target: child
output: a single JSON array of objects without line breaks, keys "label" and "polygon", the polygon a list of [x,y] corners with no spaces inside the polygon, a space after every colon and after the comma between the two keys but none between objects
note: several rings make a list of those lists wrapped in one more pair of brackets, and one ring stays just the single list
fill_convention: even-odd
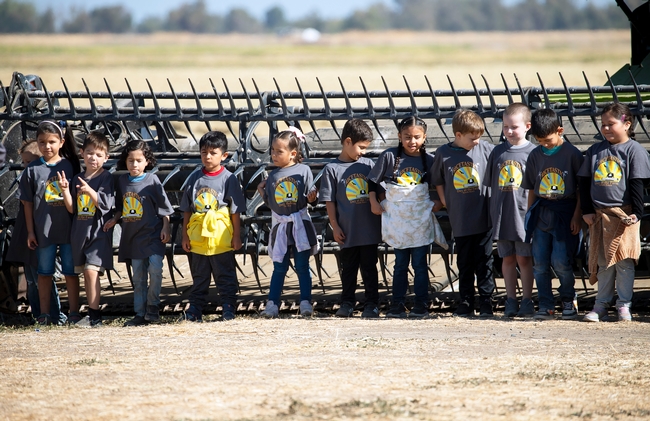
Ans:
[{"label": "child", "polygon": [[43,121],[38,125],[36,135],[39,150],[42,154],[41,158],[28,165],[21,176],[20,185],[20,200],[24,207],[28,248],[36,250],[38,263],[38,286],[41,312],[36,321],[43,326],[52,323],[50,304],[57,248],[61,259],[62,272],[66,280],[70,312],[68,318],[68,323],[75,324],[81,320],[79,312],[79,280],[74,270],[70,241],[71,217],[65,206],[57,174],[62,172],[67,180],[80,172],[80,164],[76,152],[74,136],[69,127],[64,134],[59,122]]},{"label": "child", "polygon": [[[532,300],[533,278],[532,245],[525,241],[524,219],[528,204],[528,191],[520,187],[526,167],[526,162],[530,153],[536,147],[525,138],[531,124],[531,112],[524,103],[512,103],[503,111],[503,133],[507,141],[495,147],[489,158],[483,183],[491,189],[490,208],[493,236],[497,243],[497,250],[502,260],[502,271],[506,288],[507,297],[504,313],[506,317],[532,317],[536,311]],[[520,307],[516,297],[517,277],[517,264],[521,274],[523,297]]]},{"label": "child", "polygon": [[164,189],[156,175],[144,172],[156,166],[156,160],[146,142],[142,140],[131,140],[124,148],[117,164],[117,169],[127,169],[129,173],[121,175],[118,181],[115,216],[104,224],[104,232],[109,232],[121,218],[122,228],[118,257],[119,262],[130,260],[132,268],[132,278],[134,286],[134,310],[136,314],[134,318],[126,322],[123,326],[139,326],[159,321],[159,308],[162,283],[163,259],[165,252],[165,245],[170,239],[169,216],[174,212]]},{"label": "child", "polygon": [[258,184],[258,191],[272,212],[272,227],[269,242],[269,254],[272,259],[274,267],[267,304],[261,316],[267,318],[277,317],[279,313],[278,305],[289,265],[289,256],[293,253],[296,272],[298,276],[300,292],[300,314],[304,317],[311,317],[313,312],[311,301],[311,276],[309,266],[309,257],[313,254],[317,244],[316,232],[307,210],[307,204],[317,200],[317,190],[309,190],[314,179],[310,167],[301,164],[302,156],[299,145],[305,141],[304,135],[297,128],[291,127],[277,134],[272,141],[271,156],[273,163],[278,167],[270,173],[268,179]]},{"label": "child", "polygon": [[555,308],[551,281],[552,277],[551,265],[559,278],[560,286],[558,290],[563,304],[562,319],[568,320],[577,318],[577,309],[574,304],[575,284],[572,261],[578,246],[578,236],[581,226],[581,217],[577,181],[577,174],[582,164],[583,156],[578,149],[563,139],[563,129],[554,111],[549,109],[540,109],[532,115],[531,132],[539,144],[529,155],[522,185],[523,189],[529,189],[529,209],[526,216],[526,242],[532,237],[532,248],[534,263],[533,271],[538,290],[539,309],[533,318],[537,320],[554,320]]},{"label": "child", "polygon": [[370,145],[373,135],[369,126],[362,119],[352,119],[344,125],[341,138],[342,150],[338,158],[326,165],[321,182],[320,200],[326,203],[327,212],[335,241],[342,247],[339,256],[341,264],[341,279],[342,285],[341,306],[335,315],[339,317],[351,317],[356,303],[357,274],[360,267],[365,290],[365,303],[362,318],[379,318],[378,301],[377,247],[381,239],[381,218],[370,211],[369,190],[376,191],[376,184],[368,181],[367,176],[374,165],[373,161],[362,156]]},{"label": "child", "polygon": [[593,310],[586,315],[583,320],[597,322],[606,316],[609,305],[614,296],[614,287],[618,295],[616,303],[619,321],[628,321],[632,319],[630,312],[634,281],[634,267],[640,255],[640,222],[644,208],[644,179],[650,178],[650,166],[646,150],[634,140],[634,118],[629,108],[625,104],[615,103],[606,106],[601,114],[603,141],[593,145],[587,150],[584,162],[579,172],[581,204],[584,221],[590,226],[590,250],[589,267],[592,283],[598,280],[598,292]]},{"label": "child", "polygon": [[[22,263],[24,267],[24,273],[27,284],[27,295],[31,310],[32,316],[37,317],[41,314],[38,287],[37,261],[36,252],[27,247],[27,233],[23,203],[19,201],[19,209],[12,232],[12,239],[6,256],[6,260],[12,262]],[[66,323],[67,317],[61,310],[59,294],[55,283],[53,279],[50,297],[50,315],[52,323],[58,325],[62,325]],[[23,143],[18,152],[19,152],[23,166],[25,167],[35,160],[40,159],[41,154],[35,139],[31,139]]]},{"label": "child", "polygon": [[190,306],[181,319],[196,322],[202,322],[202,311],[207,299],[211,277],[214,276],[222,303],[222,320],[226,321],[235,319],[236,299],[238,284],[236,274],[234,250],[240,249],[242,245],[240,233],[240,215],[245,209],[246,203],[238,179],[221,164],[228,157],[226,136],[223,132],[213,131],[207,133],[200,139],[199,144],[203,169],[193,173],[186,182],[186,187],[181,200],[180,209],[183,213],[183,232],[182,245],[184,250],[190,254],[190,265],[193,281],[193,287],[189,298]]},{"label": "child", "polygon": [[97,132],[90,132],[86,136],[80,151],[84,161],[85,172],[75,175],[69,184],[63,173],[58,173],[58,180],[61,187],[66,208],[73,216],[71,235],[71,243],[75,272],[84,274],[84,284],[89,307],[89,315],[76,324],[80,327],[102,327],[100,304],[101,289],[99,276],[113,267],[112,240],[112,230],[104,231],[103,227],[111,212],[114,204],[113,176],[102,168],[108,158],[109,142],[105,136]]},{"label": "child", "polygon": [[398,146],[384,151],[379,157],[376,164],[367,176],[370,181],[377,184],[384,182],[386,186],[386,199],[379,203],[376,192],[371,190],[369,194],[372,213],[382,216],[382,239],[394,248],[395,260],[393,279],[393,301],[385,317],[392,318],[402,318],[407,317],[404,301],[408,286],[408,268],[410,259],[415,273],[413,282],[415,297],[415,304],[407,316],[420,318],[428,316],[428,296],[429,280],[427,259],[430,245],[433,241],[432,209],[434,204],[430,199],[428,170],[433,162],[433,157],[426,153],[425,145],[427,125],[421,118],[409,117],[398,123]]},{"label": "child", "polygon": [[453,315],[461,317],[468,317],[474,315],[475,294],[474,279],[479,293],[479,318],[493,318],[492,297],[495,286],[492,269],[493,256],[491,224],[488,215],[488,200],[489,194],[487,186],[480,183],[486,173],[488,158],[495,146],[480,139],[485,129],[484,123],[479,115],[469,110],[458,110],[453,118],[452,127],[455,138],[453,142],[440,147],[436,150],[434,163],[431,169],[432,179],[442,203],[447,209],[457,249],[457,264],[459,272],[459,290],[461,302]]}]

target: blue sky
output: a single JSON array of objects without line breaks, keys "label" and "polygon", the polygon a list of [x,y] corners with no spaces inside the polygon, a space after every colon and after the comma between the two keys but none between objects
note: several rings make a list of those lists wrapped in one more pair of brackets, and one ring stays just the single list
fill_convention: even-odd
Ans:
[{"label": "blue sky", "polygon": [[[278,0],[249,0],[245,1],[239,0],[205,0],[209,10],[214,13],[223,14],[236,7],[243,7],[258,18],[262,18],[265,11],[276,5],[281,6],[289,19],[294,19],[302,17],[312,12],[316,12],[325,18],[339,18],[347,16],[356,9],[363,9],[374,3],[383,3],[392,6],[396,3],[392,0]],[[89,10],[99,6],[107,6],[121,4],[131,11],[136,22],[145,17],[152,16],[165,17],[168,11],[185,2],[191,2],[195,0],[20,0],[35,4],[41,11],[48,8],[65,13],[73,6],[82,7]],[[615,0],[575,0],[578,4],[592,2],[600,5],[610,3],[615,4]],[[513,3],[518,0],[502,0],[506,4]]]}]

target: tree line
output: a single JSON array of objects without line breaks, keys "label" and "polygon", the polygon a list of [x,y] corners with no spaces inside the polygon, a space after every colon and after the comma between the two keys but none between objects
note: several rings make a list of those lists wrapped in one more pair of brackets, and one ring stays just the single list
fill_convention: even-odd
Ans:
[{"label": "tree line", "polygon": [[210,13],[204,0],[183,3],[167,13],[166,17],[148,17],[139,22],[135,22],[129,10],[122,6],[97,7],[90,10],[72,8],[60,25],[56,25],[54,12],[50,9],[40,13],[32,3],[15,0],[0,0],[0,33],[121,33],[132,32],[149,33],[163,31],[184,31],[196,33],[248,33],[281,32],[296,28],[314,28],[322,32],[339,32],[349,30],[374,31],[378,30],[401,29],[420,31],[511,31],[626,28],[630,25],[624,13],[613,3],[603,6],[571,0],[526,0],[513,4],[505,4],[500,0],[394,0],[394,8],[378,2],[365,9],[358,9],[343,19],[325,19],[313,13],[292,21],[287,18],[281,6],[275,6],[265,12],[263,19],[259,20],[243,8],[234,8],[224,15]]}]

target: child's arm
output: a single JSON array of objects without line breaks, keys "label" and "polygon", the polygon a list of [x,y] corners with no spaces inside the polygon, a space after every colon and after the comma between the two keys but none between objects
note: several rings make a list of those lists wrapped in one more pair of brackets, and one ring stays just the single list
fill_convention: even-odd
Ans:
[{"label": "child's arm", "polygon": [[234,250],[239,250],[242,246],[241,236],[240,232],[241,220],[239,213],[232,213],[231,217],[233,228],[233,236],[231,244]]},{"label": "child's arm", "polygon": [[169,216],[165,216],[161,219],[163,219],[163,226],[161,232],[160,238],[162,242],[162,243],[166,244],[171,238],[170,222],[170,218]]},{"label": "child's arm", "polygon": [[571,220],[570,227],[572,235],[576,235],[580,232],[582,225],[582,214],[580,206],[581,200],[580,202],[580,197],[578,194],[576,206]]},{"label": "child's arm", "polygon": [[336,203],[332,201],[326,201],[326,208],[330,224],[332,228],[334,240],[342,246],[346,238],[344,233],[340,227],[336,218]]},{"label": "child's arm", "polygon": [[318,198],[318,189],[314,186],[307,194],[307,200],[310,205],[314,206],[317,204]]},{"label": "child's arm", "polygon": [[534,190],[530,189],[528,193],[528,208],[530,208],[533,204],[536,201],[537,197]]},{"label": "child's arm", "polygon": [[258,184],[257,189],[264,202],[264,203],[268,204],[266,195],[265,188],[267,181],[268,180],[263,180]]},{"label": "child's arm", "polygon": [[21,201],[24,208],[24,213],[27,230],[27,245],[29,249],[34,250],[38,247],[37,240],[34,231],[33,208],[33,202]]},{"label": "child's arm", "polygon": [[[441,209],[446,206],[445,193],[444,185],[436,185],[435,187],[438,194],[440,203],[436,204],[434,200],[434,206],[433,211],[436,211]],[[435,208],[438,207],[437,209]]]},{"label": "child's arm", "polygon": [[103,231],[106,232],[113,228],[117,223],[121,217],[121,212],[116,212],[116,213],[114,217],[107,220],[103,227]]},{"label": "child's arm", "polygon": [[376,215],[381,215],[384,211],[384,210],[381,206],[377,198],[377,194],[374,190],[369,192],[369,197],[371,208],[372,213]]},{"label": "child's arm", "polygon": [[188,211],[184,211],[183,214],[182,237],[182,247],[184,251],[189,252],[191,251],[190,241],[189,236],[187,231],[190,218],[191,218],[192,213]]},{"label": "child's arm", "polygon": [[71,194],[69,190],[69,183],[64,172],[60,171],[57,174],[58,183],[63,195],[63,200],[66,208],[69,213],[74,213],[73,206],[73,200]]}]

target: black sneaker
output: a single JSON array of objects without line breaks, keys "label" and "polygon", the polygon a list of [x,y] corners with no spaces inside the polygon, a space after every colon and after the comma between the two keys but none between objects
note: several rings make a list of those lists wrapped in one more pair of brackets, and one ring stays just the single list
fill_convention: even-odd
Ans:
[{"label": "black sneaker", "polygon": [[149,322],[142,316],[136,315],[134,318],[125,322],[123,326],[126,327],[143,326],[148,324]]},{"label": "black sneaker", "polygon": [[458,306],[456,310],[453,314],[454,316],[459,317],[469,317],[474,316],[474,311],[473,306],[470,305],[468,301],[462,301]]},{"label": "black sneaker", "polygon": [[154,305],[149,305],[148,304],[146,313],[144,317],[144,320],[155,323],[159,321],[160,319],[159,311],[159,307]]},{"label": "black sneaker", "polygon": [[185,321],[202,323],[200,322],[204,321],[202,320],[202,316],[194,306],[190,306],[190,308],[182,314],[178,321],[181,322]]},{"label": "black sneaker", "polygon": [[416,303],[409,313],[408,314],[408,318],[423,318],[429,316],[429,312],[425,304],[423,303]]},{"label": "black sneaker", "polygon": [[379,318],[379,310],[376,304],[374,303],[366,303],[364,307],[364,309],[361,315],[362,320],[363,319],[370,319]]},{"label": "black sneaker", "polygon": [[407,316],[406,312],[406,308],[402,302],[391,305],[391,306],[389,310],[386,314],[387,319],[388,318],[406,318]]},{"label": "black sneaker", "polygon": [[481,301],[479,309],[479,317],[484,319],[488,318],[492,318],[494,316],[492,302],[490,298],[488,298],[481,300]]},{"label": "black sneaker", "polygon": [[354,306],[352,303],[348,302],[343,302],[340,307],[335,314],[336,317],[347,318],[352,316],[354,311]]},{"label": "black sneaker", "polygon": [[230,321],[235,319],[235,309],[233,305],[226,304],[224,305],[223,305],[221,321]]}]

